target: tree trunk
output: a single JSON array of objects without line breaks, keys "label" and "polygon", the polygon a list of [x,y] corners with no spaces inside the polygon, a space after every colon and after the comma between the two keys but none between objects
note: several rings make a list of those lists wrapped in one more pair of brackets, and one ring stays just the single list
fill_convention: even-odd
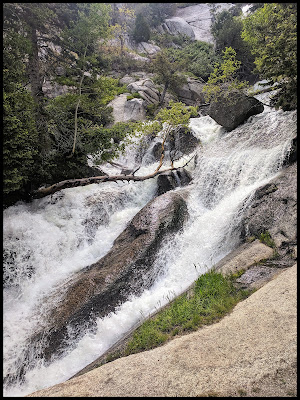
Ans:
[{"label": "tree trunk", "polygon": [[194,156],[189,159],[184,166],[176,168],[170,168],[163,170],[159,171],[157,170],[152,173],[145,176],[125,175],[120,175],[108,176],[108,175],[77,179],[64,180],[48,187],[39,188],[31,194],[32,198],[41,198],[46,196],[51,195],[60,190],[73,187],[84,186],[95,183],[99,183],[113,181],[113,182],[122,181],[143,181],[152,178],[161,174],[165,172],[176,170],[180,168],[184,168],[193,158]]},{"label": "tree trunk", "polygon": [[40,105],[43,100],[44,94],[42,90],[43,77],[41,77],[40,70],[40,64],[39,60],[38,51],[37,35],[35,27],[30,27],[31,29],[30,36],[32,49],[32,53],[29,56],[29,60],[28,67],[29,77],[31,88],[31,92],[33,96],[36,103]]},{"label": "tree trunk", "polygon": [[169,86],[169,82],[166,82],[161,96],[160,103],[159,103],[161,107],[163,104],[164,100],[167,90]]},{"label": "tree trunk", "polygon": [[32,49],[32,53],[29,55],[28,70],[30,84],[32,96],[36,104],[36,123],[40,138],[40,152],[42,155],[47,154],[50,149],[50,139],[48,133],[46,114],[44,108],[44,94],[42,88],[44,78],[41,74],[41,70],[39,57],[38,50],[39,50],[38,43],[37,32],[35,27],[30,25],[30,37]]},{"label": "tree trunk", "polygon": [[[82,85],[84,77],[85,69],[83,68],[82,74],[79,85],[79,97],[76,106],[75,110],[74,125],[74,135],[72,151],[69,157],[68,158],[72,157],[75,151],[75,148],[77,139],[78,125],[77,120],[78,122],[78,111],[81,99],[82,89]],[[86,46],[83,58],[83,61],[85,61],[86,54],[87,50],[87,46]]]}]

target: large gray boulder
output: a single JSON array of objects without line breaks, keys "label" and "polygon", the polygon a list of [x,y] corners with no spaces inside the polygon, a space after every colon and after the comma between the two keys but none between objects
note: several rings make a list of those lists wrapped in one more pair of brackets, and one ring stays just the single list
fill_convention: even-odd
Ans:
[{"label": "large gray boulder", "polygon": [[140,94],[140,95],[145,101],[146,105],[153,104],[158,104],[160,99],[159,98],[159,92],[152,80],[148,78],[144,79],[142,79],[138,81],[130,83],[127,87],[128,90],[132,93],[136,92]]},{"label": "large gray boulder", "polygon": [[[146,119],[146,114],[144,100],[136,98],[129,100],[127,98],[131,93],[124,93],[115,97],[108,105],[108,106],[112,107],[113,111],[112,112],[114,120],[114,123],[120,122],[133,121],[142,121]],[[111,126],[111,124],[107,126]]]},{"label": "large gray boulder", "polygon": [[185,35],[189,37],[194,40],[195,39],[195,35],[193,29],[183,18],[178,17],[174,17],[165,20],[161,27],[163,31],[172,35]]},{"label": "large gray boulder", "polygon": [[263,104],[260,101],[253,97],[248,96],[238,91],[231,91],[229,94],[226,90],[222,90],[218,100],[211,103],[207,111],[208,115],[216,121],[220,125],[224,127],[227,131],[231,131],[241,124],[245,122],[250,116],[258,114],[263,112],[264,108]]},{"label": "large gray boulder", "polygon": [[196,79],[188,77],[187,82],[180,87],[179,87],[174,90],[177,96],[178,96],[178,100],[190,106],[191,105],[197,105],[205,103],[205,101],[203,91],[204,86],[205,88],[205,83],[198,79]]},{"label": "large gray boulder", "polygon": [[148,56],[152,56],[156,54],[157,52],[161,51],[161,48],[158,46],[152,43],[146,42],[139,42],[137,46],[137,51],[143,53],[147,54]]},{"label": "large gray boulder", "polygon": [[143,100],[139,98],[136,98],[129,100],[125,103],[124,110],[124,121],[142,121],[146,119],[146,113],[144,105],[144,100]]},{"label": "large gray boulder", "polygon": [[44,327],[41,323],[40,331],[35,333],[28,344],[27,352],[24,356],[25,360],[20,360],[20,371],[16,371],[17,375],[23,374],[27,359],[33,354],[48,361],[54,356],[58,356],[63,352],[65,344],[71,335],[74,344],[81,336],[80,327],[94,329],[96,318],[103,317],[114,311],[116,307],[127,299],[133,293],[138,295],[146,288],[151,286],[160,271],[154,269],[154,260],[157,251],[167,236],[176,232],[181,229],[188,215],[187,207],[185,199],[188,194],[186,190],[174,192],[168,192],[154,199],[135,215],[126,228],[116,239],[110,251],[97,262],[78,272],[52,295],[59,300],[44,321]]},{"label": "large gray boulder", "polygon": [[[177,159],[183,156],[191,153],[200,144],[199,140],[193,134],[189,128],[181,126],[168,138],[164,145],[165,156],[171,157],[167,154],[170,153],[173,158]],[[152,157],[151,162],[159,160],[161,156],[162,152],[162,139],[156,138],[152,146],[150,153]]]},{"label": "large gray boulder", "polygon": [[185,127],[181,127],[175,132],[173,144],[171,141],[171,146],[174,145],[172,149],[182,152],[182,154],[189,154],[196,149],[200,142],[193,134],[189,128]]},{"label": "large gray boulder", "polygon": [[193,30],[196,40],[207,42],[214,44],[215,42],[214,38],[211,32],[211,27],[214,20],[215,12],[220,12],[223,10],[229,9],[232,5],[232,3],[200,3],[202,4],[197,4],[186,7],[179,7],[176,12],[175,16],[180,18],[186,22]]},{"label": "large gray boulder", "polygon": [[175,189],[176,187],[180,187],[188,185],[191,181],[192,179],[190,174],[183,168],[179,168],[178,170],[166,172],[158,176],[157,181],[157,188],[156,195],[159,196],[167,192],[167,191]]}]

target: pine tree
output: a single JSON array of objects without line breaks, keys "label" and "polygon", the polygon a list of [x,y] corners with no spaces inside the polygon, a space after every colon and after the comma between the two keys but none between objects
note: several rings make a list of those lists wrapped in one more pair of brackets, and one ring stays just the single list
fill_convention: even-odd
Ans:
[{"label": "pine tree", "polygon": [[150,38],[150,29],[148,24],[143,15],[139,13],[140,14],[137,14],[135,22],[135,27],[133,35],[134,40],[138,43],[143,42],[147,42]]}]

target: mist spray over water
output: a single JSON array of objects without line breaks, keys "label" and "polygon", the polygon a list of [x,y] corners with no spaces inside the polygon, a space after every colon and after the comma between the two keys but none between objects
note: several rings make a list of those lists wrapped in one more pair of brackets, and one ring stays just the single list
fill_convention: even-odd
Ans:
[{"label": "mist spray over water", "polygon": [[[131,295],[116,311],[97,321],[97,328],[93,333],[87,332],[72,350],[48,365],[33,357],[33,363],[26,374],[23,381],[7,384],[4,390],[4,396],[23,396],[37,390],[65,381],[108,349],[135,325],[182,292],[196,279],[232,250],[239,243],[240,223],[244,211],[251,202],[251,196],[257,188],[274,178],[282,168],[284,159],[288,155],[296,128],[296,112],[269,111],[250,118],[245,124],[228,133],[208,116],[191,119],[190,126],[202,145],[197,148],[195,159],[186,167],[193,176],[193,180],[188,187],[189,193],[187,200],[189,218],[183,230],[165,240],[157,255],[154,269],[160,272],[153,286],[138,296]],[[44,301],[53,291],[76,272],[100,259],[110,250],[116,237],[121,233],[133,216],[155,196],[156,178],[141,182],[96,184],[64,190],[46,198],[27,204],[21,203],[4,210],[4,280],[4,374],[8,374],[19,368],[26,341],[47,318],[47,312],[51,305]],[[142,158],[145,163],[136,175],[143,175],[154,171],[156,166],[146,151]],[[121,160],[121,165],[135,166],[135,154],[132,148]],[[184,165],[189,156],[177,161],[174,166]],[[187,190],[178,186],[177,191]],[[108,165],[107,170],[114,168]]]}]

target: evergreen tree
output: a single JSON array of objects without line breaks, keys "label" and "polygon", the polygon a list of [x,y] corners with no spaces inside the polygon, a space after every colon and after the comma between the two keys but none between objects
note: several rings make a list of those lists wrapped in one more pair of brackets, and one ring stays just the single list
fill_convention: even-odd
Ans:
[{"label": "evergreen tree", "polygon": [[176,3],[162,3],[156,2],[158,3],[148,3],[149,5],[150,10],[151,26],[155,27],[162,23],[165,19],[174,16],[174,15],[176,11],[177,7]]},{"label": "evergreen tree", "polygon": [[178,74],[178,71],[182,68],[179,62],[174,61],[173,59],[169,57],[166,51],[162,51],[158,53],[157,52],[156,56],[152,62],[152,69],[155,74],[156,72],[158,83],[164,84],[164,88],[160,100],[160,105],[162,105],[164,101],[165,95],[168,89],[174,90],[179,86],[186,82],[186,78],[183,76]]},{"label": "evergreen tree", "polygon": [[206,101],[211,102],[218,101],[221,94],[223,91],[223,95],[228,96],[232,90],[241,90],[248,87],[248,82],[240,82],[237,77],[237,73],[240,67],[241,62],[236,59],[236,53],[234,49],[230,47],[226,47],[226,48],[223,52],[223,63],[216,63],[214,67],[214,71],[210,75],[206,85],[203,89],[205,96]]},{"label": "evergreen tree", "polygon": [[17,200],[25,194],[25,189],[35,175],[33,166],[37,157],[38,141],[38,134],[35,121],[36,106],[33,100],[31,93],[25,89],[27,81],[25,70],[25,65],[23,61],[30,50],[30,41],[22,35],[22,30],[17,31],[15,27],[18,21],[11,8],[4,6],[3,43],[3,151],[2,155],[3,159],[3,183],[4,205],[8,205]]},{"label": "evergreen tree", "polygon": [[216,53],[221,55],[226,47],[232,47],[236,52],[237,59],[241,62],[239,71],[237,73],[240,79],[244,79],[254,81],[257,79],[257,75],[253,74],[253,70],[255,66],[254,61],[254,57],[251,53],[249,45],[242,39],[241,35],[243,28],[243,23],[241,17],[241,13],[242,11],[240,7],[235,6],[228,10],[224,10],[216,15],[216,18],[211,30],[216,42]]},{"label": "evergreen tree", "polygon": [[133,37],[136,42],[147,42],[150,38],[150,29],[148,24],[142,14],[137,14],[135,22],[135,28],[133,33]]}]

